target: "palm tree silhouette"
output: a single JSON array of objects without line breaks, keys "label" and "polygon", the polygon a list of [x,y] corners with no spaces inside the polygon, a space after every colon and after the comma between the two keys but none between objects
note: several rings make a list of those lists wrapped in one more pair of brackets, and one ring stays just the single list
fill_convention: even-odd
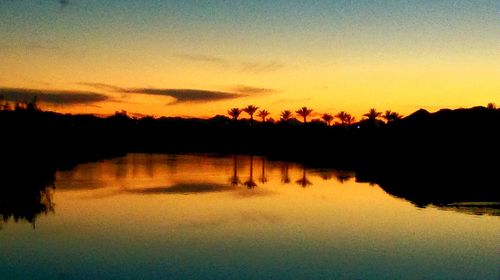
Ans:
[{"label": "palm tree silhouette", "polygon": [[257,186],[257,185],[253,179],[253,156],[250,156],[250,172],[249,179],[243,183],[245,184],[243,185],[247,186],[248,189],[253,188]]},{"label": "palm tree silhouette", "polygon": [[280,115],[280,119],[283,121],[288,121],[292,116],[294,114],[290,111],[288,110],[284,110],[286,111],[282,111]]},{"label": "palm tree silhouette", "polygon": [[386,123],[391,123],[402,118],[403,116],[396,112],[393,112],[389,110],[387,110],[382,117],[388,122]]},{"label": "palm tree silhouette", "polygon": [[335,116],[336,117],[341,121],[341,124],[345,126],[348,125],[352,124],[355,120],[355,117],[348,113],[344,111],[341,111],[340,113]]},{"label": "palm tree silhouette", "polygon": [[27,103],[26,108],[29,111],[39,111],[40,109],[37,102],[37,96],[34,96],[32,100],[32,101]]},{"label": "palm tree silhouette", "polygon": [[248,105],[248,106],[242,109],[245,113],[249,114],[252,124],[253,122],[253,116],[255,112],[256,112],[259,107],[252,105]]},{"label": "palm tree silhouette", "polygon": [[324,113],[326,114],[323,114],[321,118],[324,120],[328,127],[329,126],[330,126],[331,121],[335,118],[330,114]]},{"label": "palm tree silhouette", "polygon": [[306,108],[308,107],[303,107],[296,111],[296,112],[299,116],[303,117],[304,124],[305,123],[307,122],[307,116],[311,114],[313,110],[311,109]]},{"label": "palm tree silhouette", "polygon": [[237,108],[233,108],[229,110],[228,111],[228,115],[232,117],[235,121],[237,120],[242,111],[241,109]]},{"label": "palm tree silhouette", "polygon": [[306,187],[309,185],[312,185],[312,183],[308,180],[306,176],[306,171],[304,167],[303,170],[302,178],[296,181],[296,183],[300,185],[305,188]]},{"label": "palm tree silhouette", "polygon": [[258,117],[262,118],[262,122],[265,122],[266,121],[266,117],[270,114],[267,110],[261,110],[260,112],[259,110]]},{"label": "palm tree silhouette", "polygon": [[382,113],[377,111],[375,108],[371,108],[368,113],[364,114],[363,116],[367,117],[370,122],[376,122],[374,121],[382,115]]}]

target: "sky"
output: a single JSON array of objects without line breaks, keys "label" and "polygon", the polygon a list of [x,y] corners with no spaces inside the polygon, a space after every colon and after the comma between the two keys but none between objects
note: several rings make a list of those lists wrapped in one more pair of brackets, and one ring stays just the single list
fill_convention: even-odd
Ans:
[{"label": "sky", "polygon": [[311,107],[316,114],[346,111],[359,116],[373,107],[381,111],[389,109],[406,115],[421,108],[433,111],[443,108],[471,107],[492,102],[500,104],[500,0],[357,0],[305,1],[287,0],[177,1],[163,0],[0,0],[0,94],[6,100],[29,100],[36,94],[43,109],[74,113],[112,114],[119,109],[140,115],[206,117],[227,113],[228,109],[252,104],[269,111],[276,119],[282,110],[296,110],[303,106]]}]

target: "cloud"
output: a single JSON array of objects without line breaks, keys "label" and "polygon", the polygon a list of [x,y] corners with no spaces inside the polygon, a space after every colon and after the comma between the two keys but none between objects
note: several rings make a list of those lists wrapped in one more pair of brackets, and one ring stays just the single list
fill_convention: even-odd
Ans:
[{"label": "cloud", "polygon": [[273,72],[279,70],[285,66],[283,63],[278,62],[274,61],[276,62],[265,63],[251,62],[247,62],[241,63],[240,71],[242,72],[256,74],[271,72]]},{"label": "cloud", "polygon": [[268,88],[253,87],[249,86],[242,85],[238,85],[233,88],[233,90],[236,92],[243,94],[249,94],[247,95],[254,94],[268,94],[277,92],[276,90]]},{"label": "cloud", "polygon": [[197,62],[211,63],[218,64],[228,64],[228,61],[222,58],[215,56],[199,54],[177,54],[176,57],[186,60]]},{"label": "cloud", "polygon": [[7,51],[23,50],[32,51],[61,51],[60,47],[53,44],[46,44],[34,42],[27,42],[29,43],[8,44],[6,44],[0,43],[0,49]]},{"label": "cloud", "polygon": [[97,83],[83,82],[77,84],[100,90],[125,94],[136,94],[151,95],[172,97],[172,98],[176,99],[175,103],[200,103],[217,101],[222,100],[240,98],[258,94],[268,94],[277,92],[275,89],[256,87],[241,85],[232,86],[229,91],[204,90],[202,89],[180,89],[158,88],[125,88],[113,85],[102,83]]},{"label": "cloud", "polygon": [[0,94],[6,101],[21,102],[27,102],[32,100],[35,96],[39,102],[56,105],[68,105],[87,104],[91,104],[108,100],[110,98],[103,94],[91,92],[77,91],[48,90],[42,90],[22,88],[0,88]]},{"label": "cloud", "polygon": [[120,87],[108,84],[102,83],[92,83],[84,82],[82,83],[78,83],[78,85],[86,86],[89,87],[100,90],[115,92],[125,92],[127,89]]},{"label": "cloud", "polygon": [[213,56],[212,55],[196,54],[183,53],[174,55],[176,57],[184,60],[201,63],[209,63],[216,64],[220,66],[234,70],[234,71],[247,73],[256,74],[272,72],[282,69],[286,65],[282,63],[277,61],[266,62],[246,61],[230,61],[221,57]]},{"label": "cloud", "polygon": [[176,99],[176,103],[187,103],[191,102],[196,103],[217,101],[221,100],[239,98],[247,95],[237,93],[217,91],[204,90],[192,89],[170,89],[140,88],[138,89],[128,89],[123,92],[127,92],[125,93],[141,94],[163,96],[168,96]]}]

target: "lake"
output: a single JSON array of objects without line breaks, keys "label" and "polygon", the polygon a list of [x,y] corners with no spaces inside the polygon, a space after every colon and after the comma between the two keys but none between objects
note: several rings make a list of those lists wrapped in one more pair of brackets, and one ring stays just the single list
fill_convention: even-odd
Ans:
[{"label": "lake", "polygon": [[81,164],[72,169],[56,172],[54,184],[37,193],[35,206],[27,199],[15,207],[3,200],[4,210],[0,233],[0,279],[482,279],[500,279],[500,218],[497,213],[466,205],[418,207],[406,200],[387,193],[379,185],[357,182],[355,173],[340,170],[305,168],[299,164],[273,161],[256,156],[172,155],[154,154],[130,154],[123,157]]}]

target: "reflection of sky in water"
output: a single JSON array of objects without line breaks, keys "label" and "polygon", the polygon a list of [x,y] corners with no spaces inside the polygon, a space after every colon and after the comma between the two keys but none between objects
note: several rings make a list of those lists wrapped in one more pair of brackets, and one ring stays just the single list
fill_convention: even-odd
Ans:
[{"label": "reflection of sky in water", "polygon": [[[126,157],[79,165],[75,170],[58,172],[54,197],[55,214],[39,217],[35,231],[26,223],[7,223],[0,232],[0,271],[5,279],[152,279],[367,279],[498,279],[500,228],[498,217],[467,215],[453,211],[444,211],[434,208],[420,209],[405,201],[388,195],[377,186],[356,183],[349,173],[329,170],[303,170],[299,165],[276,162],[264,162],[262,158],[240,156],[235,158],[155,155],[130,155]],[[255,187],[247,188],[247,181],[254,181]]]}]

